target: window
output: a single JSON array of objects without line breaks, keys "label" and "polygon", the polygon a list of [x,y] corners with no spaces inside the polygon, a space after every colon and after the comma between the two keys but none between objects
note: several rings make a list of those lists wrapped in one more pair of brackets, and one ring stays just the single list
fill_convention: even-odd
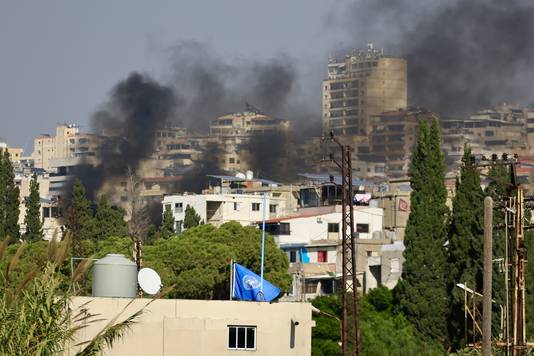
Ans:
[{"label": "window", "polygon": [[183,203],[175,203],[175,212],[177,213],[181,213],[183,210]]},{"label": "window", "polygon": [[234,164],[235,162],[235,158],[229,158],[229,162],[230,164]]},{"label": "window", "polygon": [[290,223],[280,223],[280,234],[283,235],[289,235],[290,233]]},{"label": "window", "polygon": [[277,211],[277,205],[273,204],[270,204],[269,207],[269,212],[272,213],[276,213]]},{"label": "window", "polygon": [[43,218],[47,218],[50,217],[50,208],[48,207],[43,207]]},{"label": "window", "polygon": [[233,204],[233,210],[236,211],[238,210],[238,204],[239,203],[235,202]]},{"label": "window", "polygon": [[313,294],[317,293],[317,291],[318,281],[305,281],[305,293],[308,294]]},{"label": "window", "polygon": [[369,233],[369,224],[356,224],[356,231],[359,233]]},{"label": "window", "polygon": [[236,350],[256,350],[256,326],[236,326],[228,325],[228,348]]},{"label": "window", "polygon": [[331,233],[338,233],[339,231],[339,223],[328,223],[328,232]]},{"label": "window", "polygon": [[252,203],[252,211],[259,211],[260,209],[260,203]]},{"label": "window", "polygon": [[321,250],[322,251],[317,251],[317,261],[320,263],[324,263],[328,262],[327,251]]},{"label": "window", "polygon": [[296,263],[297,261],[297,251],[295,250],[290,250],[289,253],[289,262],[292,263]]}]

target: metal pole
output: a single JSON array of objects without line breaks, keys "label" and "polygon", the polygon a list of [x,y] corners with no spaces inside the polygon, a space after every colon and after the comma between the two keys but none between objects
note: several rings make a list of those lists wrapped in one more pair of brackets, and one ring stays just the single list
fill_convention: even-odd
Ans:
[{"label": "metal pole", "polygon": [[230,259],[230,281],[229,296],[229,300],[232,300],[233,296],[233,288],[234,278],[233,273],[234,275],[233,266],[233,259]]},{"label": "metal pole", "polygon": [[493,199],[489,196],[484,199],[484,241],[483,250],[484,254],[483,259],[483,324],[482,347],[482,352],[483,356],[491,356],[491,330],[492,308],[492,245],[493,223]]},{"label": "metal pole", "polygon": [[[508,222],[508,218],[509,212],[505,208],[505,251],[504,264],[505,270],[504,269],[505,286],[505,340],[506,344],[505,349],[505,356],[509,356],[510,337],[509,328],[509,247]],[[511,199],[509,198],[506,206],[511,208]]]},{"label": "metal pole", "polygon": [[[524,244],[524,193],[521,185],[517,185],[516,212],[516,226],[515,257],[515,273],[514,302],[514,347],[513,351],[514,356],[522,356],[526,354],[526,335],[525,312],[525,262],[526,258]],[[515,166],[512,168],[515,170]]]},{"label": "metal pole", "polygon": [[264,273],[264,259],[265,239],[265,235],[266,213],[266,192],[264,192],[263,197],[263,207],[262,228],[262,232],[261,253],[261,271],[260,275],[261,279],[260,291],[263,299],[263,285],[264,277],[263,279]]}]

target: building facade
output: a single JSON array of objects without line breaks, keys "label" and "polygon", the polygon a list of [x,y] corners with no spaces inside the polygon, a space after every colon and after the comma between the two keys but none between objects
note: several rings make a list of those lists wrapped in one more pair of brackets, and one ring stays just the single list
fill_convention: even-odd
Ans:
[{"label": "building facade", "polygon": [[322,108],[323,132],[333,131],[336,135],[366,135],[369,131],[369,120],[373,115],[377,115],[387,110],[395,110],[407,107],[407,64],[405,59],[384,56],[383,51],[374,49],[372,44],[369,44],[367,51],[355,50],[350,54],[341,59],[331,58],[328,65],[328,77],[322,83]]},{"label": "building facade", "polygon": [[[256,222],[262,219],[263,209],[263,194],[222,194],[193,194],[171,195],[165,196],[163,200],[163,211],[169,207],[172,211],[175,222],[175,232],[180,233],[183,229],[183,223],[185,216],[185,211],[187,206],[191,206],[196,212],[204,223],[210,224],[218,226],[230,221],[236,221],[245,226],[255,225]],[[270,219],[286,214],[286,199],[280,197],[276,197],[271,193],[267,193],[267,209],[266,217]]]},{"label": "building facade", "polygon": [[[203,356],[224,355],[307,356],[311,355],[311,333],[315,323],[312,319],[312,306],[308,303],[265,303],[255,302],[158,299],[152,302],[127,334],[104,353],[111,356],[133,356],[194,355]],[[123,317],[131,315],[148,303],[150,299],[135,299],[130,306],[131,299],[125,298],[108,298],[74,297],[72,306],[74,310],[83,306],[89,313],[98,314],[101,321],[88,325],[77,332],[65,355],[75,355],[79,348],[76,344],[90,339],[124,308]]]}]

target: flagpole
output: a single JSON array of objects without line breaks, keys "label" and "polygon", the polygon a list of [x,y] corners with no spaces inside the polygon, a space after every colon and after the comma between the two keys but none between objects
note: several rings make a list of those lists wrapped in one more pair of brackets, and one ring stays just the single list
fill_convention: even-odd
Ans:
[{"label": "flagpole", "polygon": [[233,271],[233,259],[230,259],[230,291],[229,300],[232,300],[233,296],[233,285],[234,281],[233,277],[234,272]]},{"label": "flagpole", "polygon": [[263,297],[263,283],[264,277],[263,279],[264,271],[264,261],[265,239],[265,235],[266,213],[266,203],[267,201],[266,196],[266,192],[264,192],[263,197],[263,208],[262,229],[262,234],[261,255],[261,271],[260,275],[261,279],[260,291]]}]

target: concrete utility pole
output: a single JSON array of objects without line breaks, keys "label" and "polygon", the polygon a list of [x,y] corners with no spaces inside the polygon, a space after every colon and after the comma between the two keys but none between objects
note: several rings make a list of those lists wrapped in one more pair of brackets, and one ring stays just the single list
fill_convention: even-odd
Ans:
[{"label": "concrete utility pole", "polygon": [[484,241],[483,250],[484,254],[483,259],[483,329],[482,352],[483,356],[491,356],[492,347],[491,338],[492,301],[492,249],[493,219],[493,199],[489,196],[484,199]]}]

